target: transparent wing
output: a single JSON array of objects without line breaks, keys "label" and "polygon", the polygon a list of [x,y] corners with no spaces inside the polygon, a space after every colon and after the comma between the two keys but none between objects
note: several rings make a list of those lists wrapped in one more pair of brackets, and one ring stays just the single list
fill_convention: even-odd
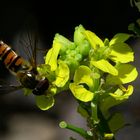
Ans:
[{"label": "transparent wing", "polygon": [[23,88],[23,87],[19,85],[20,86],[8,85],[0,85],[0,95],[7,94],[14,92]]},{"label": "transparent wing", "polygon": [[26,60],[28,61],[26,62],[29,62],[32,67],[36,69],[37,62],[35,61],[37,61],[36,56],[37,58],[36,54],[38,43],[38,41],[39,35],[37,22],[33,17],[29,16],[24,24],[22,28],[19,32],[15,38],[14,43],[13,41],[14,45],[12,46],[15,46],[15,50],[18,50],[19,54]]}]

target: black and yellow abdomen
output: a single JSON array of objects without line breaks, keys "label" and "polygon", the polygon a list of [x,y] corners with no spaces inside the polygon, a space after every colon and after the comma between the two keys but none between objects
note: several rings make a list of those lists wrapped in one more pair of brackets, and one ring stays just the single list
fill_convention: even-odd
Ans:
[{"label": "black and yellow abdomen", "polygon": [[21,70],[21,68],[23,64],[23,59],[14,52],[11,48],[11,47],[1,41],[0,42],[0,58],[6,67],[11,71],[16,73],[20,68]]}]

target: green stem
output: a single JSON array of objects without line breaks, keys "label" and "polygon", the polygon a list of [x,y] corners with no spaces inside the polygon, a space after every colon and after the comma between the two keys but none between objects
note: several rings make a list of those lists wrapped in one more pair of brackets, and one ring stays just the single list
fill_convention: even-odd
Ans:
[{"label": "green stem", "polygon": [[105,140],[115,140],[114,134],[112,133],[110,129],[107,121],[104,117],[100,109],[98,107],[98,115],[100,119],[100,122],[98,126],[100,134],[103,136]]},{"label": "green stem", "polygon": [[91,109],[92,113],[91,113],[93,121],[94,126],[95,125],[99,123],[99,121],[97,113],[97,104],[92,102],[91,103]]},{"label": "green stem", "polygon": [[88,123],[88,124],[90,127],[92,131],[93,135],[93,139],[98,140],[114,140],[114,135],[111,131],[108,125],[108,123],[106,119],[104,117],[100,109],[97,105],[97,98],[95,101],[94,99],[91,103],[91,119]]},{"label": "green stem", "polygon": [[90,136],[90,133],[89,133],[82,128],[77,127],[73,125],[69,124],[64,121],[63,121],[59,123],[59,125],[61,128],[65,128],[73,131],[77,133],[83,137],[87,140],[90,140],[92,136]]}]

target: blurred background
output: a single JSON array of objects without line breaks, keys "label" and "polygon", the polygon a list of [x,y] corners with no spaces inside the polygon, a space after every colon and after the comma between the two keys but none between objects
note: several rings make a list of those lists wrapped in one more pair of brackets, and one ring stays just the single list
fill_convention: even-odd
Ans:
[{"label": "blurred background", "polygon": [[[1,4],[0,11],[0,39],[10,45],[16,50],[22,47],[16,41],[21,37],[19,37],[23,30],[24,24],[29,22],[32,18],[31,26],[37,25],[40,40],[39,44],[44,50],[48,50],[51,46],[55,34],[59,33],[72,40],[75,27],[81,24],[86,28],[96,33],[99,37],[104,38],[106,37],[110,39],[114,35],[119,32],[128,33],[128,25],[131,23],[136,21],[139,17],[139,13],[136,7],[131,7],[129,0],[107,0],[109,1],[101,0],[61,1],[57,1],[53,0],[49,1],[25,0],[15,1],[1,0],[0,3]],[[85,127],[86,123],[76,111],[77,104],[70,93],[63,93],[58,95],[55,106],[51,109],[47,111],[41,111],[36,107],[33,94],[27,97],[23,96],[23,92],[16,92],[11,94],[0,96],[0,140],[57,140],[58,138],[62,140],[67,140],[69,136],[73,136],[80,140],[82,140],[82,138],[71,132],[67,130],[60,129],[58,125],[61,120],[65,120],[69,122],[78,126]],[[140,133],[140,90],[139,85],[140,83],[139,76],[136,81],[132,83],[135,87],[135,92],[127,102],[117,107],[116,110],[123,112],[128,123],[132,124],[121,130],[117,134],[117,140],[121,139],[126,140],[133,140],[135,136],[139,137]],[[139,39],[130,42],[135,52],[135,60],[134,64],[140,72],[140,66],[139,61],[140,43]],[[15,77],[13,77],[0,61],[0,79],[4,79],[11,83],[15,83]],[[40,55],[39,59],[44,57]],[[42,59],[39,61],[43,61]]]}]

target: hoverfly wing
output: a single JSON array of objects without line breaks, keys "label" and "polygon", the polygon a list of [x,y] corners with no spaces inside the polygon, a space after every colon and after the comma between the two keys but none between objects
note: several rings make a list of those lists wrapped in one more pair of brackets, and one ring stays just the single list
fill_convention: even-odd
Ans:
[{"label": "hoverfly wing", "polygon": [[8,94],[14,92],[23,88],[23,86],[19,85],[20,86],[8,85],[0,85],[0,95]]},{"label": "hoverfly wing", "polygon": [[14,45],[12,45],[16,47],[16,50],[18,50],[22,57],[26,59],[24,60],[27,60],[31,66],[35,69],[36,69],[37,61],[37,52],[36,54],[39,38],[39,34],[37,22],[32,16],[29,16],[23,26],[21,30],[17,35],[16,39],[15,37]]}]

